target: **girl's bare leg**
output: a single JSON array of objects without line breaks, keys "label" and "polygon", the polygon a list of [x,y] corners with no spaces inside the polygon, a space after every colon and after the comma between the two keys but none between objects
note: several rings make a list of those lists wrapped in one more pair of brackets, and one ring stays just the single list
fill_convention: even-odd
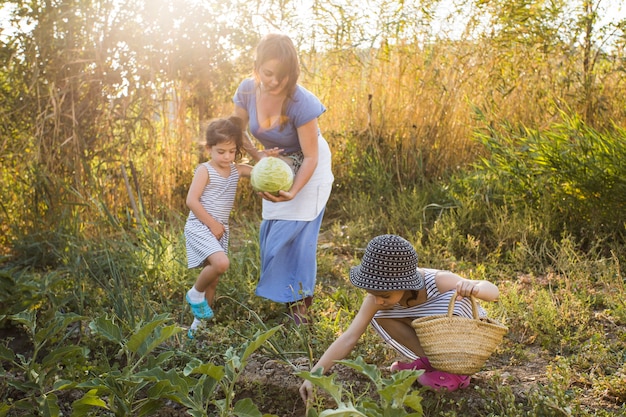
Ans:
[{"label": "girl's bare leg", "polygon": [[385,318],[381,319],[376,319],[377,323],[388,333],[390,337],[402,344],[412,351],[418,356],[421,357],[425,355],[415,331],[411,325],[412,319],[410,318]]},{"label": "girl's bare leg", "polygon": [[224,273],[225,273],[229,266],[229,260],[227,256],[224,252],[216,252],[207,258],[206,266],[201,271],[193,287],[200,293],[204,292],[209,306],[213,305],[219,278]]}]

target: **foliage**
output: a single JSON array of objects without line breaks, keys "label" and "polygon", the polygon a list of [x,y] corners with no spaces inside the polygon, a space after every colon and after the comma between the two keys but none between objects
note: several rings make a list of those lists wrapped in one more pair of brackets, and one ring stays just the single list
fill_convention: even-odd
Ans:
[{"label": "foliage", "polygon": [[[0,374],[7,382],[9,386],[21,393],[20,398],[10,406],[15,410],[23,410],[30,415],[53,416],[60,416],[60,411],[58,400],[58,395],[60,391],[74,385],[74,379],[78,377],[76,371],[78,366],[83,365],[87,362],[89,349],[71,344],[71,332],[68,332],[68,326],[85,318],[73,313],[63,313],[57,312],[51,317],[38,321],[36,312],[32,310],[26,310],[8,317],[10,321],[24,327],[32,346],[32,352],[13,352],[5,343],[0,346],[0,359],[9,363],[9,370],[1,369]],[[58,377],[64,367],[70,367],[70,372],[61,375],[70,380]],[[17,377],[13,377],[13,372],[17,372]]]},{"label": "foliage", "polygon": [[512,212],[523,213],[527,210],[540,215],[540,220],[554,239],[564,233],[572,233],[576,238],[586,242],[592,242],[603,236],[612,236],[616,241],[624,242],[625,222],[613,213],[621,211],[626,204],[626,170],[623,165],[626,158],[626,130],[617,127],[605,133],[598,132],[578,119],[565,117],[563,122],[543,131],[505,126],[500,130],[490,128],[477,135],[477,139],[485,146],[488,152],[477,164],[471,178],[462,181],[473,181],[474,195],[493,205],[505,206]]},{"label": "foliage", "polygon": [[[238,396],[244,369],[253,352],[284,362],[297,373],[302,357],[309,366],[350,322],[363,297],[345,278],[349,267],[359,262],[365,244],[374,234],[399,233],[414,243],[423,266],[452,269],[467,277],[495,281],[501,290],[500,302],[484,307],[507,322],[511,331],[487,371],[471,389],[451,396],[408,393],[412,375],[393,374],[388,380],[376,372],[395,357],[373,333],[366,333],[353,354],[368,359],[338,363],[372,383],[377,393],[346,391],[333,378],[302,372],[329,390],[338,403],[319,415],[403,413],[399,404],[414,406],[415,414],[450,416],[499,415],[624,415],[624,350],[626,319],[624,271],[625,139],[624,22],[599,23],[604,2],[561,2],[528,4],[524,1],[456,2],[448,17],[470,14],[466,22],[449,21],[436,33],[437,2],[370,1],[369,6],[316,2],[304,21],[298,19],[299,2],[205,2],[188,7],[163,1],[61,1],[1,2],[7,17],[0,38],[0,261],[0,329],[6,337],[0,345],[0,415],[148,415],[166,402],[177,404],[193,415],[260,415],[263,404]],[[238,82],[250,73],[256,39],[271,28],[293,29],[303,68],[301,82],[322,99],[328,109],[319,124],[332,149],[335,185],[320,237],[314,326],[295,329],[285,325],[284,307],[253,296],[260,268],[258,238],[260,201],[243,179],[232,226],[231,267],[219,283],[215,320],[201,330],[196,342],[181,341],[179,323],[191,319],[181,295],[193,279],[184,262],[184,198],[195,164],[204,158],[194,144],[208,118],[232,111],[230,98]],[[544,363],[536,382],[516,379],[520,369]],[[286,415],[302,405],[283,388]],[[397,398],[387,395],[391,386],[399,388]]]},{"label": "foliage", "polygon": [[[220,366],[204,362],[197,358],[191,358],[182,372],[169,367],[177,355],[176,350],[164,349],[164,343],[183,330],[177,325],[166,325],[170,320],[166,315],[156,316],[145,324],[141,323],[128,335],[118,320],[102,316],[88,324],[93,336],[104,340],[92,358],[90,349],[67,342],[73,333],[67,333],[67,326],[86,318],[73,314],[58,314],[39,330],[35,312],[27,311],[7,317],[13,322],[24,326],[33,344],[33,353],[29,356],[12,350],[5,344],[0,347],[0,358],[10,366],[8,370],[2,369],[1,375],[8,380],[8,385],[23,394],[16,402],[2,404],[3,410],[25,410],[29,415],[62,416],[59,397],[64,390],[84,390],[83,396],[72,403],[71,409],[74,416],[89,415],[94,408],[104,409],[116,416],[149,416],[162,407],[163,399],[173,400],[187,408],[189,414],[196,416],[208,416],[208,407],[212,405],[219,409],[219,416],[263,416],[249,398],[234,402],[238,379],[244,370],[250,355],[264,345],[280,328],[276,327],[264,332],[259,332],[239,349],[231,348],[224,355],[226,365]],[[78,368],[94,360],[98,367],[90,369],[88,378],[83,381]],[[13,378],[15,372],[19,377]]]},{"label": "foliage", "polygon": [[[3,2],[7,28],[1,39],[0,92],[4,106],[1,115],[0,187],[5,198],[0,203],[2,254],[19,243],[25,234],[51,238],[64,217],[77,217],[86,225],[95,214],[94,195],[117,222],[130,228],[146,217],[170,221],[169,215],[184,210],[184,198],[195,164],[203,159],[195,144],[208,119],[232,112],[231,96],[238,82],[249,74],[254,60],[252,49],[259,37],[272,29],[292,32],[300,53],[303,84],[319,96],[329,109],[320,120],[321,131],[329,139],[336,158],[337,187],[350,188],[342,179],[361,175],[366,185],[373,186],[369,178],[382,175],[402,190],[438,179],[473,162],[481,150],[470,134],[483,123],[473,117],[473,106],[494,114],[494,124],[504,120],[527,126],[545,126],[563,111],[581,116],[586,124],[601,132],[613,125],[623,125],[624,91],[622,60],[623,23],[600,19],[605,2],[543,3],[528,7],[524,1],[484,2],[459,1],[442,19],[467,16],[462,22],[439,23],[435,17],[443,12],[436,2],[371,1],[367,7],[314,2],[305,19],[297,9],[302,6],[296,1],[180,3],[180,8],[169,2],[137,0],[124,2],[102,1]],[[356,174],[353,168],[373,165],[359,162],[370,158],[387,162],[380,171],[365,169]],[[380,189],[373,189],[372,205],[377,203]],[[87,226],[84,233],[98,233]]]},{"label": "foliage", "polygon": [[[370,379],[375,386],[379,399],[377,403],[368,397],[349,398],[346,402],[343,397],[343,387],[336,383],[333,376],[323,376],[321,368],[315,372],[299,372],[298,375],[329,393],[336,404],[337,408],[323,410],[319,415],[315,409],[309,409],[307,416],[312,417],[338,416],[355,417],[361,416],[374,417],[384,417],[403,416],[418,417],[423,416],[421,401],[421,396],[412,388],[414,383],[424,371],[403,371],[393,374],[390,379],[382,378],[380,370],[375,366],[366,363],[359,357],[354,360],[344,360],[337,362],[356,370]],[[406,412],[407,407],[411,408],[414,412]]]},{"label": "foliage", "polygon": [[106,358],[110,356],[104,350],[100,369],[98,373],[87,380],[76,385],[77,388],[87,390],[86,396],[77,405],[84,406],[92,403],[93,399],[97,396],[104,400],[96,405],[108,409],[116,416],[136,415],[141,416],[149,416],[160,406],[162,397],[149,390],[147,398],[143,398],[138,395],[149,387],[150,381],[144,377],[144,373],[148,373],[152,370],[160,370],[162,365],[175,353],[169,350],[156,356],[153,353],[161,344],[183,330],[175,324],[164,326],[166,322],[171,321],[165,316],[157,316],[152,320],[146,323],[140,323],[134,330],[130,336],[125,335],[122,328],[112,319],[108,317],[101,317],[94,319],[88,326],[95,336],[112,343],[119,352],[113,356],[114,361],[107,363]]},{"label": "foliage", "polygon": [[[230,348],[224,353],[225,365],[215,372],[210,374],[211,368],[197,359],[190,362],[186,367],[184,371],[185,375],[199,374],[210,375],[216,382],[221,385],[224,396],[224,399],[214,399],[210,402],[217,407],[218,415],[223,417],[234,416],[244,417],[245,416],[256,416],[260,417],[261,413],[249,398],[241,399],[235,403],[235,385],[243,372],[249,359],[251,354],[257,350],[267,342],[270,337],[279,330],[279,327],[275,327],[267,331],[257,333],[252,340],[242,345],[240,349]],[[209,398],[205,389],[201,389],[194,398],[194,399],[201,404]],[[205,415],[202,410],[206,410],[206,406],[196,407],[190,408],[195,412],[191,415],[198,416]],[[204,382],[205,376],[202,376],[198,382]]]}]

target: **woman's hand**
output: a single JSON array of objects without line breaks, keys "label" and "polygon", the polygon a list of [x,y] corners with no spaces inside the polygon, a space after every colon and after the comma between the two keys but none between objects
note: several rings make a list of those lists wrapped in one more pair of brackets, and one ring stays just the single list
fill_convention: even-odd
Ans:
[{"label": "woman's hand", "polygon": [[269,201],[276,202],[281,202],[288,201],[292,200],[295,196],[291,193],[287,191],[280,190],[278,196],[271,193],[265,192],[259,192],[258,194],[263,198]]},{"label": "woman's hand", "polygon": [[303,382],[303,383],[299,389],[299,390],[301,397],[305,404],[307,404],[311,399],[312,401],[313,393],[313,387],[311,382],[307,380]]},{"label": "woman's hand", "polygon": [[275,148],[265,149],[264,150],[259,152],[260,153],[262,157],[277,157],[285,150],[277,147],[273,147]]}]

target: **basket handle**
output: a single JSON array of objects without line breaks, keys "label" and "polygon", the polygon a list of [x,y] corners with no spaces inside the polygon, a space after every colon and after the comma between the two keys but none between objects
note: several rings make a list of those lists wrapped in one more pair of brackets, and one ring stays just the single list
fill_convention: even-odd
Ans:
[{"label": "basket handle", "polygon": [[[470,297],[472,305],[472,310],[473,318],[477,320],[479,319],[478,308],[477,302],[475,297],[472,294]],[[450,300],[448,308],[448,317],[452,317],[457,296],[458,295],[456,289],[453,295]]]}]

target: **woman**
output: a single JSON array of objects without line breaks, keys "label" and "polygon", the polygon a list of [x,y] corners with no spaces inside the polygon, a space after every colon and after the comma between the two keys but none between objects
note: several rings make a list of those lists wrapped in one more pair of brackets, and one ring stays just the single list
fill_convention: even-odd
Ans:
[{"label": "woman", "polygon": [[[329,147],[319,130],[318,118],[327,110],[318,98],[297,83],[300,71],[296,48],[290,38],[280,34],[269,34],[263,38],[257,47],[253,76],[244,80],[239,86],[233,100],[235,105],[234,114],[244,121],[244,130],[248,126],[251,133],[266,149],[282,149],[282,157],[290,163],[295,173],[294,182],[289,190],[281,190],[278,195],[263,193],[263,219],[260,230],[261,276],[255,293],[276,302],[287,303],[290,313],[297,324],[306,322],[307,309],[312,300],[316,279],[317,268],[316,257],[317,241],[325,208],[329,197],[334,179],[331,168],[331,155]],[[263,155],[263,151],[258,151],[248,136],[246,150],[257,162]]]}]

